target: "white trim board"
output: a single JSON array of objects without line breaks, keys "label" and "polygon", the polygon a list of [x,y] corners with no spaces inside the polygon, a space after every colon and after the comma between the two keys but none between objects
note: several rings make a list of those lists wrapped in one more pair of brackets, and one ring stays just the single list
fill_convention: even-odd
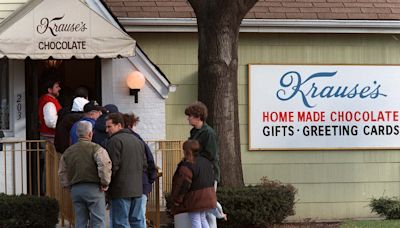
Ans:
[{"label": "white trim board", "polygon": [[[371,33],[392,34],[396,34],[400,33],[400,21],[357,20],[305,20],[283,19],[244,19],[242,22],[240,32],[263,33]],[[127,32],[197,32],[197,25],[196,18],[118,18],[119,22],[123,25]]]}]

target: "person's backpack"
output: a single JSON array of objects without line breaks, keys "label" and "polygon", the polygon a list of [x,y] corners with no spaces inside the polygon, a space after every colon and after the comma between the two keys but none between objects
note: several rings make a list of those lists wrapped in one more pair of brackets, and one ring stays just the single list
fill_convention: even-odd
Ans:
[{"label": "person's backpack", "polygon": [[62,153],[70,146],[70,130],[73,124],[79,120],[83,117],[83,112],[61,112],[61,109],[60,111],[56,126],[54,144],[57,152]]}]

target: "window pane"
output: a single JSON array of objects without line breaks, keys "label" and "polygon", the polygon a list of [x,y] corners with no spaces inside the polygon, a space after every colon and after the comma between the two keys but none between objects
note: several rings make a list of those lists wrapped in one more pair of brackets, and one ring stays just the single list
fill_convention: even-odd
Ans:
[{"label": "window pane", "polygon": [[4,58],[0,60],[0,130],[9,130],[10,128],[10,108],[9,89],[9,83],[8,64],[8,60]]}]

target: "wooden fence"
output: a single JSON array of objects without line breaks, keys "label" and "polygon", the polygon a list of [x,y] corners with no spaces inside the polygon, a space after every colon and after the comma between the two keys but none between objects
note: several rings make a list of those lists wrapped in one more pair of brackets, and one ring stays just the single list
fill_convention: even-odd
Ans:
[{"label": "wooden fence", "polygon": [[[56,152],[53,144],[38,140],[27,140],[25,141],[2,142],[3,144],[0,154],[3,166],[0,181],[0,186],[5,186],[0,192],[4,192],[8,194],[25,194],[40,195],[44,193],[47,196],[57,199],[60,206],[60,212],[61,222],[64,227],[66,219],[72,227],[74,220],[74,213],[70,195],[68,190],[61,187],[58,175],[58,166],[61,154]],[[147,141],[148,144],[154,156],[155,162],[159,169],[158,177],[153,185],[153,190],[149,196],[147,207],[147,215],[149,227],[160,227],[160,211],[164,209],[165,203],[164,198],[162,193],[169,192],[171,188],[172,179],[176,166],[182,158],[182,141]],[[45,159],[45,188],[43,184],[43,178],[40,174],[43,167],[41,160]],[[45,149],[41,149],[40,144],[45,145]]]}]

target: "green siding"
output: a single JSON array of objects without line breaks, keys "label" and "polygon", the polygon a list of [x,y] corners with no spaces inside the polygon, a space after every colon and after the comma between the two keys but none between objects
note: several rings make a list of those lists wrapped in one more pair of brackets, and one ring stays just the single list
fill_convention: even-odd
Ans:
[{"label": "green siding", "polygon": [[[296,206],[296,215],[289,219],[336,219],[370,217],[377,217],[369,211],[368,203],[371,197],[388,196],[398,196],[400,192],[400,154],[398,150],[321,151],[248,151],[248,86],[248,74],[247,65],[256,63],[271,64],[400,64],[400,36],[394,35],[364,34],[248,34],[240,34],[238,79],[239,103],[239,116],[242,158],[245,182],[249,184],[257,184],[262,176],[266,176],[270,179],[276,179],[286,183],[291,183],[298,188],[298,202]],[[167,139],[186,139],[190,128],[183,112],[186,105],[197,99],[197,34],[184,34],[180,33],[166,34],[152,34],[138,33],[132,35],[150,58],[161,68],[171,82],[178,85],[177,92],[169,94],[166,107]]]}]

